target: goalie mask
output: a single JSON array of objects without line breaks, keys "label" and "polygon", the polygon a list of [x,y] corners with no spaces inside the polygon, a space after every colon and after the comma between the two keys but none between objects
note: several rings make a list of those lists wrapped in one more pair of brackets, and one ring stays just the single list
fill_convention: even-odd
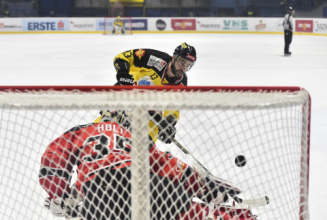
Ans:
[{"label": "goalie mask", "polygon": [[130,130],[131,122],[131,111],[119,110],[112,110],[114,111],[108,110],[102,110],[100,111],[101,117],[101,122],[107,121],[111,121],[116,122],[120,124],[124,127]]}]

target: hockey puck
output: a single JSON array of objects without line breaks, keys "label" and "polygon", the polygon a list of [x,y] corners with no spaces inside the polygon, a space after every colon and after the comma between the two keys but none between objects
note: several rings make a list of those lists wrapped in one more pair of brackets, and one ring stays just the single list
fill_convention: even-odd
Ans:
[{"label": "hockey puck", "polygon": [[239,155],[235,158],[235,162],[236,166],[240,167],[244,167],[246,164],[246,159],[243,155]]}]

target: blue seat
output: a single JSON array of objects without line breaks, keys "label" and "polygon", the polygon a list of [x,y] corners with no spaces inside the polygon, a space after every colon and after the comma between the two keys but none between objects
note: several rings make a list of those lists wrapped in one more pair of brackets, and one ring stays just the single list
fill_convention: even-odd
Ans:
[{"label": "blue seat", "polygon": [[179,16],[179,14],[178,9],[172,8],[150,8],[146,10],[146,17],[175,17]]},{"label": "blue seat", "polygon": [[56,2],[56,0],[40,0],[39,3],[39,14],[40,12],[39,16],[44,17],[51,17],[55,16]]},{"label": "blue seat", "polygon": [[74,12],[74,16],[77,17],[92,17],[91,15],[92,13],[90,9],[84,8],[76,8]]},{"label": "blue seat", "polygon": [[161,11],[161,9],[147,9],[146,12],[146,17],[160,17]]},{"label": "blue seat", "polygon": [[179,16],[179,12],[178,9],[161,9],[161,15],[159,16],[166,17],[175,17]]},{"label": "blue seat", "polygon": [[281,11],[279,7],[263,7],[259,9],[259,13],[261,17],[280,17],[281,15]]},{"label": "blue seat", "polygon": [[124,11],[125,16],[130,17],[142,17],[143,15],[143,7],[126,7],[125,6]]},{"label": "blue seat", "polygon": [[72,0],[57,0],[56,17],[71,17],[73,12],[73,4]]},{"label": "blue seat", "polygon": [[272,0],[255,0],[254,2],[256,6],[271,7],[280,7],[280,1]]},{"label": "blue seat", "polygon": [[69,8],[65,7],[58,7],[56,11],[56,17],[71,17],[72,15],[72,8],[68,7]]},{"label": "blue seat", "polygon": [[108,9],[104,8],[105,9],[101,8],[96,8],[98,9],[93,9],[93,11],[91,15],[93,17],[104,17],[108,16]]},{"label": "blue seat", "polygon": [[210,17],[210,9],[204,8],[185,8],[181,10],[181,16],[184,17],[189,17],[191,13],[195,17]]}]

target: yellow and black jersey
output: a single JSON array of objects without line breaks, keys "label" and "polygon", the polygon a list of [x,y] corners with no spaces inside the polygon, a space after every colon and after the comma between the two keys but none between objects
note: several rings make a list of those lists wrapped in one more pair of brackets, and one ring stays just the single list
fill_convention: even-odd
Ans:
[{"label": "yellow and black jersey", "polygon": [[[116,69],[117,73],[117,81],[116,85],[132,85],[147,86],[154,85],[158,86],[163,85],[187,85],[187,77],[185,73],[181,78],[173,77],[175,78],[168,77],[167,73],[169,64],[172,60],[172,58],[169,54],[159,51],[151,49],[133,49],[121,53],[117,55],[114,59],[114,65]],[[170,119],[177,122],[180,118],[180,114],[178,110],[166,110],[160,113],[158,112],[149,112],[151,115],[160,114],[161,117]],[[154,120],[150,120],[148,124],[149,126],[149,133],[153,140],[156,142],[158,138],[158,129],[157,125],[160,121],[154,117]]]},{"label": "yellow and black jersey", "polygon": [[169,63],[171,62],[172,58],[169,54],[159,51],[151,49],[133,49],[121,53],[117,55],[114,59],[114,63],[117,73],[117,79],[119,84],[126,85],[130,84],[139,85],[187,85],[187,75],[185,74],[180,78],[172,77],[174,78],[168,77],[167,72]]},{"label": "yellow and black jersey", "polygon": [[114,26],[119,26],[123,27],[124,25],[124,24],[120,19],[116,19],[114,22]]}]

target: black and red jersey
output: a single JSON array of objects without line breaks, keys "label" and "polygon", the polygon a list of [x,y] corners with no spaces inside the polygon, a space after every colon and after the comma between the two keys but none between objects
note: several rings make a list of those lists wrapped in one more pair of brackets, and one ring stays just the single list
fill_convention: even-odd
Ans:
[{"label": "black and red jersey", "polygon": [[[70,194],[70,187],[73,169],[76,166],[77,177],[76,184],[78,190],[82,189],[83,184],[95,178],[99,171],[103,169],[120,169],[131,166],[132,161],[130,153],[132,145],[131,138],[132,134],[117,123],[108,121],[109,122],[94,123],[75,127],[66,132],[51,143],[49,145],[42,156],[39,177],[39,181],[42,186],[47,192],[51,198],[56,197],[62,197],[66,194]],[[174,182],[179,181],[183,176],[188,166],[187,164],[170,154],[158,150],[150,137],[148,149],[150,154],[150,168],[152,172],[168,178]]]}]

